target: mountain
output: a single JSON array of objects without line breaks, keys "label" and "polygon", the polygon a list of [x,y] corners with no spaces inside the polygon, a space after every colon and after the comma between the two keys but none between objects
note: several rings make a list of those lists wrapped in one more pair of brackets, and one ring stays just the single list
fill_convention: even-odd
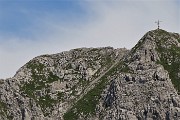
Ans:
[{"label": "mountain", "polygon": [[8,119],[19,120],[77,120],[100,120],[153,120],[180,120],[180,114],[180,92],[180,34],[167,32],[161,29],[158,29],[147,32],[131,50],[128,50],[124,48],[115,49],[111,47],[93,48],[80,48],[51,55],[42,55],[34,58],[19,69],[13,77],[5,80],[1,79],[0,82],[0,119],[4,120]]}]

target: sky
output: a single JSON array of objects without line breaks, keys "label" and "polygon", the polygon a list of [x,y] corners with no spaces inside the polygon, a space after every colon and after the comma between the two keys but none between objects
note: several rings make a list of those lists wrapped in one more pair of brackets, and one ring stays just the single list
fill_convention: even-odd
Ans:
[{"label": "sky", "polygon": [[18,69],[34,57],[44,54],[50,54],[59,53],[63,51],[67,51],[71,49],[85,47],[102,47],[111,46],[115,48],[125,48],[131,49],[146,32],[158,28],[154,21],[161,20],[160,28],[170,32],[180,33],[180,0],[0,0],[0,78],[6,78],[13,77]]}]

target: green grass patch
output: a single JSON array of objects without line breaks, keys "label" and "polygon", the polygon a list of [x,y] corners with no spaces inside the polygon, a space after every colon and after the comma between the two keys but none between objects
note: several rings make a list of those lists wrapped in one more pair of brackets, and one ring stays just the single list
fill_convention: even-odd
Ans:
[{"label": "green grass patch", "polygon": [[8,110],[7,106],[4,102],[0,101],[0,115],[1,115],[7,119],[9,120],[13,120],[14,117],[12,115],[8,115],[7,109]]},{"label": "green grass patch", "polygon": [[45,112],[46,114],[46,109],[48,108],[52,108],[53,107],[53,103],[54,105],[57,101],[51,98],[50,95],[45,94],[47,95],[40,97],[39,101],[38,102],[41,107],[41,108],[44,114]]},{"label": "green grass patch", "polygon": [[1,101],[0,102],[0,115],[7,116],[7,107],[5,103]]},{"label": "green grass patch", "polygon": [[36,72],[34,71],[36,70],[41,73],[43,70],[43,68],[46,66],[44,64],[40,63],[37,61],[29,61],[31,62],[27,63],[27,68],[31,69],[32,72]]},{"label": "green grass patch", "polygon": [[97,87],[95,87],[91,90],[85,95],[84,95],[82,99],[81,99],[75,104],[73,108],[66,113],[65,113],[63,117],[64,117],[64,120],[77,120],[79,118],[79,114],[82,113],[86,116],[84,117],[88,117],[89,114],[93,114],[94,116],[95,112],[96,104],[97,104],[101,93],[105,86],[107,82],[107,80],[105,76],[100,80],[102,81],[95,86]]},{"label": "green grass patch", "polygon": [[116,71],[120,69],[121,67],[122,69],[121,65],[124,63],[119,63],[108,72],[100,79],[98,84],[86,94],[83,97],[83,98],[78,101],[74,105],[70,110],[65,113],[63,117],[64,119],[65,120],[77,120],[80,116],[81,113],[83,113],[83,117],[84,115],[86,119],[89,115],[95,115],[95,111],[97,103],[98,104],[100,97],[100,96],[103,91],[105,87],[109,82],[107,78],[109,76],[114,74],[115,72]]},{"label": "green grass patch", "polygon": [[[43,112],[46,117],[47,115],[51,114],[46,111],[48,107],[49,108],[51,109],[53,108],[53,104],[54,104],[59,100],[55,100],[51,98],[48,94],[51,91],[48,91],[49,86],[48,83],[51,83],[60,80],[60,78],[52,73],[53,72],[50,72],[46,75],[44,75],[46,71],[44,71],[45,67],[46,67],[45,65],[40,63],[36,61],[31,61],[27,64],[27,68],[31,70],[32,76],[31,74],[32,80],[32,81],[27,82],[21,87],[21,91],[25,92],[28,96],[32,98],[40,105]],[[47,94],[43,96],[40,97],[39,100],[37,100],[38,96],[36,96],[37,89],[38,90],[43,90],[41,89],[46,88],[47,91],[46,92]]]},{"label": "green grass patch", "polygon": [[58,92],[57,97],[59,101],[63,100],[64,93],[62,92]]},{"label": "green grass patch", "polygon": [[[162,39],[158,41],[157,46],[157,50],[160,54],[160,61],[156,62],[158,63],[164,66],[164,67],[169,73],[169,77],[170,77],[173,84],[175,88],[178,92],[179,95],[180,93],[180,76],[179,78],[178,73],[180,73],[180,48],[174,45],[170,45],[172,46],[168,49],[161,46],[165,44],[163,43],[168,39]],[[164,33],[164,31],[161,31],[159,34],[165,34],[166,32]],[[170,64],[167,62],[171,61],[171,63]],[[167,37],[167,34],[166,35]]]}]

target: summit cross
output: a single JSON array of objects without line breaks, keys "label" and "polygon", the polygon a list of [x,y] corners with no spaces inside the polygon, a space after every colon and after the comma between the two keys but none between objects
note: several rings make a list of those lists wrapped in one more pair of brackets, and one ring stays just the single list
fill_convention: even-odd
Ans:
[{"label": "summit cross", "polygon": [[158,21],[160,20],[154,22],[158,25],[158,30],[160,26],[160,22],[161,22],[163,21]]}]

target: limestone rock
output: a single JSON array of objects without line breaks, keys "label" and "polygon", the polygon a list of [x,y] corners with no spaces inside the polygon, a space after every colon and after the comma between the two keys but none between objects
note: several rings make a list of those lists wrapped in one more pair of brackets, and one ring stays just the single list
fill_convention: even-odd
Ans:
[{"label": "limestone rock", "polygon": [[147,32],[139,41],[136,46],[129,50],[122,48],[115,49],[111,47],[93,48],[81,48],[50,55],[43,55],[35,57],[19,69],[13,77],[4,80],[0,78],[0,119],[5,120],[9,119],[18,120],[77,120],[100,120],[98,119],[107,120],[180,120],[180,97],[177,92],[180,91],[180,35],[176,33],[171,33],[160,29]]}]

